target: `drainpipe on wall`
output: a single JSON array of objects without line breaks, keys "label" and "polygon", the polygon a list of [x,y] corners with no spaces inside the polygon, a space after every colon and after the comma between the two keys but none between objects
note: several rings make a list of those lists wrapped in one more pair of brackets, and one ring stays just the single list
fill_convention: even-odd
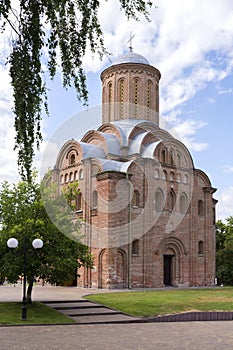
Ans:
[{"label": "drainpipe on wall", "polygon": [[130,185],[129,190],[129,217],[128,234],[128,289],[131,289],[131,258],[132,252],[131,235],[131,228],[132,212],[131,199],[132,197],[131,184],[129,181],[129,176],[127,171],[126,173],[126,178],[128,181]]}]

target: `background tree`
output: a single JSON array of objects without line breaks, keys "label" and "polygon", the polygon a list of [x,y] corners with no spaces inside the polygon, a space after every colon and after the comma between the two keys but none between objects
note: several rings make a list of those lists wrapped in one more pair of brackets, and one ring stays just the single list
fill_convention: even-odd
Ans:
[{"label": "background tree", "polygon": [[[77,269],[82,265],[92,267],[92,258],[87,247],[80,242],[80,233],[79,235],[80,224],[80,220],[71,220],[66,208],[61,208],[61,201],[60,197],[56,197],[53,201],[54,210],[58,213],[64,229],[66,224],[67,235],[63,234],[53,223],[47,213],[41,197],[40,187],[33,179],[32,182],[23,181],[13,186],[6,182],[2,186],[0,193],[0,207],[1,227],[0,236],[1,268],[2,274],[10,283],[17,283],[18,279],[23,273],[23,250],[24,240],[26,239],[28,249],[27,260],[27,275],[29,283],[27,294],[28,299],[30,302],[34,276],[40,277],[52,284],[62,285],[71,283],[77,276]],[[12,237],[16,238],[20,244],[17,249],[11,249],[6,247],[6,241]],[[41,238],[45,244],[42,249],[36,250],[32,247],[31,243],[36,238]]]},{"label": "background tree", "polygon": [[[38,147],[42,138],[41,131],[41,107],[44,101],[45,109],[48,113],[45,81],[43,77],[43,66],[47,66],[51,79],[55,76],[57,67],[60,62],[63,79],[63,86],[67,88],[73,85],[76,90],[78,98],[87,103],[87,96],[86,77],[83,68],[83,60],[88,46],[93,53],[98,53],[101,58],[106,51],[104,45],[102,32],[98,17],[98,10],[101,2],[97,0],[41,0],[33,1],[27,0],[21,1],[0,0],[0,22],[2,31],[12,29],[9,38],[12,45],[10,56],[8,60],[14,95],[14,104],[16,139],[16,148],[18,148],[18,163],[20,172],[23,178],[31,179],[31,168],[35,142]],[[134,0],[119,0],[122,8],[125,12],[127,17],[137,18],[140,13],[148,17],[147,6],[152,6],[152,1]],[[44,61],[47,56],[49,61]]]},{"label": "background tree", "polygon": [[228,285],[233,285],[233,216],[226,219],[226,224],[221,221],[217,221],[216,226],[216,274],[219,282]]}]

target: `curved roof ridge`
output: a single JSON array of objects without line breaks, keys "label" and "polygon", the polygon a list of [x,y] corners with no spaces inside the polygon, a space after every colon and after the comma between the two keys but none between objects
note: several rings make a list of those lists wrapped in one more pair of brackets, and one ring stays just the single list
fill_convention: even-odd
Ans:
[{"label": "curved roof ridge", "polygon": [[124,164],[124,162],[117,161],[113,160],[100,158],[95,158],[101,163],[103,171],[121,171],[122,164]]},{"label": "curved roof ridge", "polygon": [[101,146],[93,144],[91,144],[84,142],[78,142],[78,143],[82,149],[83,153],[83,158],[97,157],[101,157],[105,158],[106,155],[104,150]]},{"label": "curved roof ridge", "polygon": [[143,64],[150,65],[149,61],[143,56],[134,52],[131,49],[130,51],[119,56],[114,59],[113,64],[114,65],[126,63],[132,63]]},{"label": "curved roof ridge", "polygon": [[144,146],[143,151],[142,149],[141,156],[144,158],[152,158],[152,159],[154,158],[154,154],[155,150],[158,145],[159,144],[163,141],[161,140],[153,142],[148,145]]},{"label": "curved roof ridge", "polygon": [[141,154],[140,153],[142,142],[145,136],[147,135],[148,131],[145,131],[138,134],[131,140],[130,139],[129,145],[129,149],[128,153],[129,155],[137,153]]},{"label": "curved roof ridge", "polygon": [[[124,120],[120,120],[111,122],[111,124],[115,125],[121,133],[122,137],[122,144],[123,146],[127,146],[128,145],[129,137],[131,134],[134,128],[137,127],[141,126],[146,125],[149,127],[149,126],[154,127],[154,130],[158,130],[158,126],[153,122],[142,119],[126,119]],[[148,131],[150,130],[146,130],[144,131]]]},{"label": "curved roof ridge", "polygon": [[[101,125],[97,130],[98,131],[102,132],[106,134],[110,133],[116,136],[120,143],[120,145],[122,145],[124,136],[121,129],[116,125],[110,122],[109,122]],[[117,133],[118,135],[114,134]]]},{"label": "curved roof ridge", "polygon": [[106,133],[102,131],[98,131],[104,138],[106,141],[108,149],[108,153],[114,154],[116,155],[120,155],[120,142],[116,135],[110,133]]}]

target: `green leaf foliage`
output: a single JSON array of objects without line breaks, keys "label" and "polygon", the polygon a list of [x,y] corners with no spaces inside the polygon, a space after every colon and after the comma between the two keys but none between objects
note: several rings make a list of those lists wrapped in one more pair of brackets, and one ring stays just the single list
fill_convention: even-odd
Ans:
[{"label": "green leaf foliage", "polygon": [[226,224],[221,221],[217,221],[216,226],[216,263],[217,277],[220,284],[222,283],[225,285],[233,285],[233,215],[226,219]]},{"label": "green leaf foliage", "polygon": [[[85,73],[83,69],[83,62],[87,47],[90,47],[93,53],[97,53],[102,57],[106,52],[104,45],[102,29],[98,17],[98,10],[101,2],[97,0],[56,0],[18,1],[0,0],[0,23],[2,31],[12,29],[9,38],[11,42],[11,53],[8,60],[14,97],[14,106],[16,137],[15,147],[18,151],[18,163],[20,173],[24,179],[31,180],[31,169],[35,145],[39,146],[42,139],[41,130],[41,111],[43,104],[48,114],[46,90],[43,68],[44,66],[52,79],[55,75],[59,65],[63,76],[63,86],[67,88],[74,85],[77,93],[77,98],[86,104],[88,99]],[[148,8],[152,5],[152,1],[134,0],[119,0],[121,7],[127,16],[137,19],[139,14],[143,14],[148,18]]]},{"label": "green leaf foliage", "polygon": [[[59,196],[53,201],[55,208],[59,203],[61,221],[65,222],[68,227],[69,231],[67,235],[62,233],[57,226],[53,223],[46,210],[42,199],[40,186],[32,178],[31,182],[22,181],[15,185],[11,185],[5,181],[0,192],[0,216],[1,220],[0,239],[0,277],[3,283],[5,278],[12,283],[16,283],[18,279],[23,273],[23,250],[26,243],[27,249],[27,273],[28,281],[32,281],[34,276],[40,277],[51,284],[64,285],[71,284],[76,277],[78,268],[82,265],[92,268],[92,259],[88,247],[81,243],[81,237],[79,232],[80,224],[79,220],[69,222],[70,218],[64,210],[60,207]],[[11,249],[7,247],[7,240],[13,237],[20,243],[16,249]],[[42,248],[37,250],[32,247],[32,241],[36,238],[42,239],[44,244]],[[70,238],[75,236],[75,240]]]}]

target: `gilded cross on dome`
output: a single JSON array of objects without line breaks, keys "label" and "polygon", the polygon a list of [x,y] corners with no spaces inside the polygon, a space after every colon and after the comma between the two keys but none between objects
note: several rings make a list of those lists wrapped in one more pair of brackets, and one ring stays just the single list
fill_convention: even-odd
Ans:
[{"label": "gilded cross on dome", "polygon": [[129,43],[129,49],[131,53],[133,50],[132,43],[132,39],[136,36],[134,35],[136,34],[132,35],[132,30],[130,33],[130,39],[126,42]]}]

